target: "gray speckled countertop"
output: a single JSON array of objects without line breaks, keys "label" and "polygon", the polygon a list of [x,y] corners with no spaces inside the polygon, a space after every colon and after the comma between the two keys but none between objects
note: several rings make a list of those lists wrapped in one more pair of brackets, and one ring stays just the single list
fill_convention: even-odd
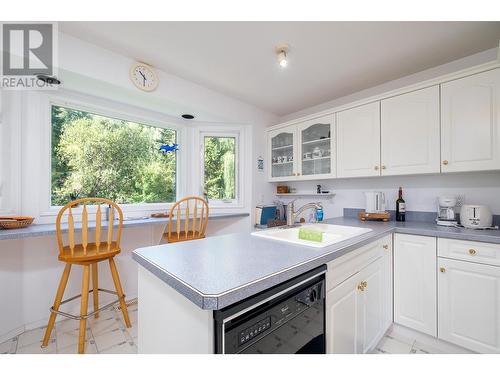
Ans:
[{"label": "gray speckled countertop", "polygon": [[[17,229],[0,229],[0,240],[18,239],[22,238],[42,236],[55,235],[56,231],[55,228],[55,224],[33,224],[25,228]],[[141,218],[137,219],[131,218],[125,218],[123,222],[123,228],[155,224],[168,224],[168,218],[154,218],[150,217],[148,218]],[[208,215],[210,220],[235,218],[238,217],[244,217],[249,216],[249,213],[212,213]],[[89,229],[95,228],[95,222],[89,222]],[[62,224],[63,233],[67,233],[67,225]],[[81,223],[75,223],[75,229],[81,229]],[[108,221],[104,221],[101,226],[108,227]]]},{"label": "gray speckled countertop", "polygon": [[500,243],[500,230],[481,231],[455,228],[439,227],[432,223],[414,222],[399,223],[365,222],[349,218],[336,218],[324,221],[331,224],[371,228],[370,232],[324,248],[314,248],[291,244],[241,233],[207,238],[202,240],[140,248],[133,252],[133,258],[141,265],[203,309],[215,310],[225,307],[326,263],[361,246],[391,233],[401,233]]}]

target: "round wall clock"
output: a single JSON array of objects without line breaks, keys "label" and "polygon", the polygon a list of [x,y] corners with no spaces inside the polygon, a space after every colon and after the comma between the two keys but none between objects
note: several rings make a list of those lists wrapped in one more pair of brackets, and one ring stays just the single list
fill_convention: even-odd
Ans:
[{"label": "round wall clock", "polygon": [[142,63],[136,63],[131,66],[130,72],[130,78],[134,85],[138,88],[144,91],[152,91],[156,89],[159,81],[156,73],[153,68],[146,64]]}]

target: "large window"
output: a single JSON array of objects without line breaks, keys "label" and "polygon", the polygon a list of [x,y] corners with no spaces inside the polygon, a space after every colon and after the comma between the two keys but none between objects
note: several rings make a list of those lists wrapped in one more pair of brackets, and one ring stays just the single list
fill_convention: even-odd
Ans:
[{"label": "large window", "polygon": [[53,206],[63,205],[73,199],[83,197],[101,197],[110,199],[122,204],[172,202],[176,200],[176,152],[170,152],[164,155],[159,150],[161,145],[176,142],[176,131],[159,127],[108,117],[85,111],[53,105],[51,116],[52,125],[51,164],[51,202]]},{"label": "large window", "polygon": [[209,200],[217,200],[226,203],[231,203],[237,200],[238,189],[237,182],[237,136],[220,136],[207,134],[203,136],[204,172],[204,185],[205,193]]}]

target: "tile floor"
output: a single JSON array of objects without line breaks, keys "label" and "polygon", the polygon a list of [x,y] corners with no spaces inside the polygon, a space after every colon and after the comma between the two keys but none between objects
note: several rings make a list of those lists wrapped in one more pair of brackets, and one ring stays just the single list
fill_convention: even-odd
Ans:
[{"label": "tile floor", "polygon": [[[133,328],[126,328],[123,322],[121,311],[114,308],[101,312],[99,319],[90,318],[87,330],[86,353],[91,354],[137,354],[137,305],[129,306],[129,314]],[[0,354],[76,354],[79,330],[77,321],[68,319],[57,323],[51,337],[48,347],[44,348],[40,347],[44,333],[45,327],[28,331],[6,342],[0,344]],[[400,326],[392,325],[371,353],[376,354],[461,354],[472,353],[467,350]]]},{"label": "tile floor", "polygon": [[392,325],[384,336],[379,342],[371,353],[374,354],[468,354],[472,353],[471,351],[440,340],[424,334],[419,333],[410,329],[396,325]]},{"label": "tile floor", "polygon": [[[137,353],[137,305],[133,305],[128,309],[132,326],[132,328],[126,328],[123,322],[121,311],[113,308],[101,312],[98,319],[91,318],[88,320],[85,349],[88,354],[133,354]],[[52,333],[49,345],[45,348],[40,347],[43,336],[45,331],[45,327],[40,328],[25,332],[10,340],[0,344],[0,354],[76,354],[79,331],[79,321],[68,319],[56,323],[55,327]]]}]

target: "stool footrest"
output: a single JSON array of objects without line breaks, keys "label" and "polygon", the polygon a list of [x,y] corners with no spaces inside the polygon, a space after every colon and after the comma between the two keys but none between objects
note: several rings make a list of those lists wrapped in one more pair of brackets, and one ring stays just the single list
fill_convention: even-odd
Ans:
[{"label": "stool footrest", "polygon": [[[63,311],[57,310],[52,306],[50,309],[50,311],[56,314],[64,316],[71,319],[78,320],[85,320],[101,311],[106,309],[120,302],[120,297],[118,299],[107,304],[98,309],[91,312],[83,316],[78,315],[74,315]],[[80,294],[69,298],[61,302],[60,305],[61,305],[74,300],[78,298],[81,298],[82,294]],[[119,295],[116,291],[107,290],[107,289],[98,288],[97,290],[101,292],[110,293],[108,294]],[[89,294],[93,292],[94,289],[89,290]],[[125,295],[122,296],[125,298]]]}]

